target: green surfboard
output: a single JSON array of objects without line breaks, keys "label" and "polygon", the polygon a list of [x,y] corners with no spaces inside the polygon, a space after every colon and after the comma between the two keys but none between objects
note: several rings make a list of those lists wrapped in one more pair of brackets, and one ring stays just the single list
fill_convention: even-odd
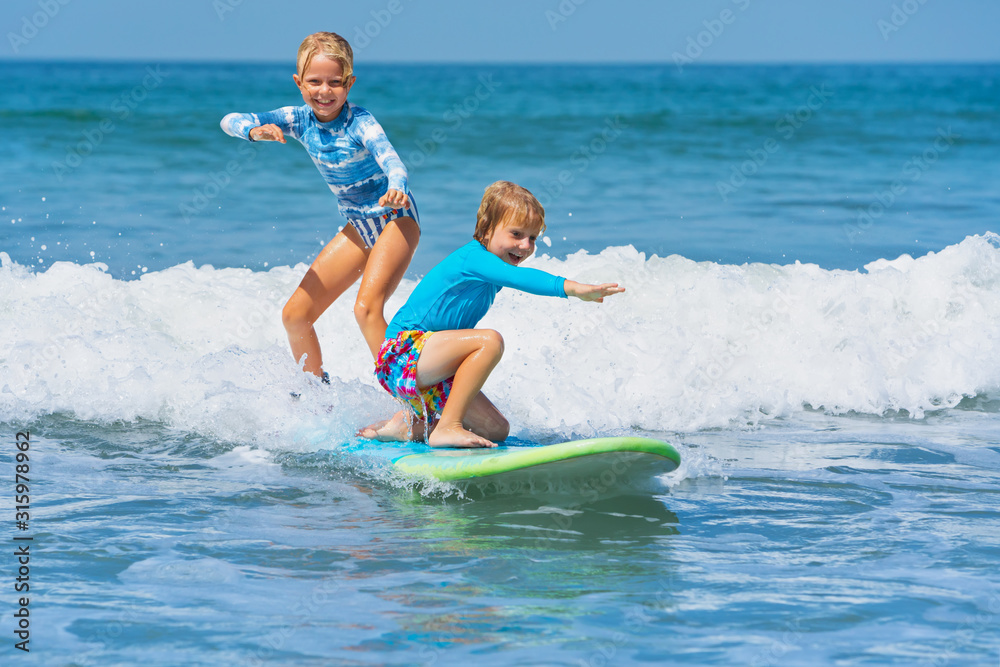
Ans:
[{"label": "green surfboard", "polygon": [[495,449],[441,449],[428,452],[408,454],[392,460],[393,468],[407,475],[457,484],[463,491],[477,490],[483,493],[550,492],[605,496],[633,489],[647,488],[655,476],[675,470],[680,463],[680,454],[670,444],[654,439],[639,437],[606,437],[530,447],[502,447]]}]

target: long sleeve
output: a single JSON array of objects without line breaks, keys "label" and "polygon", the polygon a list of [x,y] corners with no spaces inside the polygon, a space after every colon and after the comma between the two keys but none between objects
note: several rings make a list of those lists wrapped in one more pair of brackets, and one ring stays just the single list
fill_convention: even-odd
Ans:
[{"label": "long sleeve", "polygon": [[295,130],[296,125],[295,118],[296,107],[289,106],[280,108],[272,111],[260,113],[230,113],[223,118],[220,123],[221,128],[229,135],[238,138],[249,140],[249,132],[252,128],[268,124],[274,124],[281,128],[283,132],[298,136]]},{"label": "long sleeve", "polygon": [[564,288],[565,279],[537,269],[510,265],[495,255],[485,250],[471,254],[466,260],[466,271],[471,276],[502,287],[508,287],[536,295],[567,298]]},{"label": "long sleeve", "polygon": [[407,172],[405,167],[381,126],[370,114],[365,114],[358,117],[358,139],[371,154],[388,179],[388,188],[406,192],[407,184]]}]

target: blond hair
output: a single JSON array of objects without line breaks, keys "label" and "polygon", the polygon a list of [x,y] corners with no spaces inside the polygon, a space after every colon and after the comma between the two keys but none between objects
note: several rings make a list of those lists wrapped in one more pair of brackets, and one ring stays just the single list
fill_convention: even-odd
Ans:
[{"label": "blond hair", "polygon": [[316,55],[322,55],[338,62],[343,70],[343,79],[345,83],[353,74],[353,51],[348,41],[336,33],[328,32],[317,32],[306,37],[301,44],[297,54],[297,75],[302,78]]},{"label": "blond hair", "polygon": [[474,238],[482,244],[487,245],[496,229],[502,224],[514,221],[524,223],[532,220],[537,226],[537,233],[540,234],[545,231],[544,208],[533,194],[525,188],[507,181],[497,181],[486,188],[478,211]]}]

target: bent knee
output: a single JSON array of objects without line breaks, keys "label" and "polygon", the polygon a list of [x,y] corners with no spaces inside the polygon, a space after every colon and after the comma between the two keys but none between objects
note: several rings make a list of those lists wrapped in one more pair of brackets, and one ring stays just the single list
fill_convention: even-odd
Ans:
[{"label": "bent knee", "polygon": [[466,428],[487,439],[496,442],[502,442],[509,436],[510,430],[510,425],[508,420],[503,415],[496,411],[477,422],[472,422],[464,421],[462,425]]},{"label": "bent knee", "polygon": [[354,305],[354,314],[357,322],[362,325],[382,316],[383,310],[383,304],[380,302],[376,304],[371,301],[373,300],[359,298]]},{"label": "bent knee", "polygon": [[310,324],[308,317],[309,308],[301,304],[294,297],[285,304],[282,310],[282,322],[286,329],[292,328],[306,324]]},{"label": "bent knee", "polygon": [[489,439],[495,442],[502,442],[509,436],[510,430],[510,425],[508,420],[501,415],[497,423],[493,426],[494,432],[489,436],[485,436]]},{"label": "bent knee", "polygon": [[491,355],[502,356],[504,349],[504,341],[502,335],[497,331],[491,330],[484,330],[482,334],[482,348]]}]

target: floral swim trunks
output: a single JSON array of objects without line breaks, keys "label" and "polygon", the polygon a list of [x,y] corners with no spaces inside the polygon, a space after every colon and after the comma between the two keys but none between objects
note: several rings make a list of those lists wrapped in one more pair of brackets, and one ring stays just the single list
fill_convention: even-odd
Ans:
[{"label": "floral swim trunks", "polygon": [[440,415],[449,395],[452,385],[452,377],[434,385],[423,388],[417,388],[416,369],[419,356],[426,341],[435,332],[411,331],[401,331],[395,338],[383,340],[376,363],[375,374],[380,384],[393,396],[407,403],[415,415],[423,419],[432,418]]}]

